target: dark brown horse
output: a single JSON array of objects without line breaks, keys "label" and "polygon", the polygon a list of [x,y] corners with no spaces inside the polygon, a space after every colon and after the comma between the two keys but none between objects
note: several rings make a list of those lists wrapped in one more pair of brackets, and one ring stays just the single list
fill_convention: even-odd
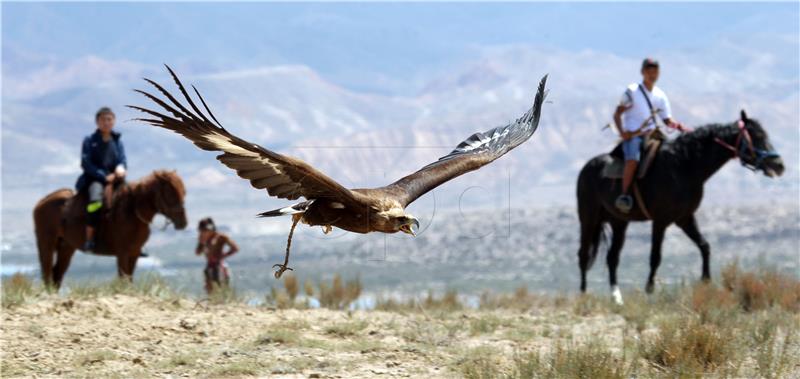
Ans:
[{"label": "dark brown horse", "polygon": [[[714,124],[701,127],[664,144],[656,156],[646,176],[638,181],[642,199],[652,218],[652,243],[650,259],[650,272],[645,289],[649,293],[653,292],[655,276],[661,260],[661,247],[666,228],[674,222],[698,246],[702,259],[702,280],[710,280],[710,246],[701,233],[694,216],[702,200],[705,182],[725,164],[732,159],[739,159],[742,165],[755,171],[759,170],[769,177],[779,177],[784,171],[783,161],[770,143],[767,133],[757,120],[748,118],[745,112],[741,110],[740,119],[728,124]],[[628,214],[620,213],[613,204],[620,191],[620,180],[607,178],[603,173],[606,166],[613,163],[612,154],[603,154],[592,159],[583,168],[579,175],[577,188],[578,210],[581,227],[580,247],[578,252],[581,275],[580,290],[586,292],[586,274],[598,254],[605,224],[611,224],[612,237],[607,257],[612,297],[618,303],[622,303],[621,293],[617,286],[616,271],[627,228],[629,222],[647,221],[648,217],[639,204]]]},{"label": "dark brown horse", "polygon": [[[187,222],[183,202],[186,190],[181,179],[174,171],[163,171],[159,170],[138,181],[123,185],[114,193],[111,205],[104,214],[96,232],[97,248],[94,254],[116,256],[119,277],[131,278],[142,249],[150,234],[150,224],[156,214],[161,213],[173,223],[177,229],[185,229]],[[33,211],[35,230],[43,280],[46,285],[60,286],[75,250],[85,242],[86,209],[87,197],[83,194],[76,194],[72,189],[60,189],[46,196],[38,202]],[[54,256],[58,257],[54,265]]]}]

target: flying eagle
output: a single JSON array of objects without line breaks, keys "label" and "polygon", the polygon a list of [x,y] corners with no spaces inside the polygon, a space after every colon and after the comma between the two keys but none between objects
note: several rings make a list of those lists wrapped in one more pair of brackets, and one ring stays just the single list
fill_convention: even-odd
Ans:
[{"label": "flying eagle", "polygon": [[274,265],[276,279],[287,270],[292,234],[299,221],[311,226],[322,226],[326,234],[333,227],[356,233],[382,232],[389,233],[403,232],[414,236],[420,222],[413,216],[405,212],[405,207],[421,196],[445,182],[490,163],[529,139],[537,128],[545,95],[546,74],[541,80],[531,108],[515,122],[483,132],[477,132],[459,144],[453,151],[419,170],[384,187],[365,189],[348,189],[302,160],[277,153],[242,139],[228,132],[215,117],[196,88],[192,86],[206,113],[199,109],[173,70],[166,66],[191,111],[154,80],[144,79],[168,99],[169,103],[145,91],[134,90],[150,99],[165,111],[157,111],[137,106],[127,106],[149,115],[137,120],[181,134],[203,150],[223,152],[216,158],[258,189],[265,189],[270,196],[291,200],[303,197],[305,201],[283,208],[259,214],[260,218],[293,214],[293,220],[288,239],[284,263]]}]

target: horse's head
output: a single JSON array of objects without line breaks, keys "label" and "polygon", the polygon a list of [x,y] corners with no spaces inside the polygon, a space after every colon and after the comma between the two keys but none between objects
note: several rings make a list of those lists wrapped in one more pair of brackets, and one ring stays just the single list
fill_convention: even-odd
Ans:
[{"label": "horse's head", "polygon": [[176,229],[184,229],[187,225],[187,219],[184,207],[185,188],[181,179],[175,171],[154,171],[155,183],[155,205],[157,212],[162,214],[170,220],[175,225]]},{"label": "horse's head", "polygon": [[773,147],[765,130],[757,120],[748,118],[746,112],[742,109],[739,123],[741,130],[741,134],[737,154],[743,165],[754,170],[762,170],[766,176],[771,177],[781,176],[784,171],[784,166],[783,161],[780,156]]}]

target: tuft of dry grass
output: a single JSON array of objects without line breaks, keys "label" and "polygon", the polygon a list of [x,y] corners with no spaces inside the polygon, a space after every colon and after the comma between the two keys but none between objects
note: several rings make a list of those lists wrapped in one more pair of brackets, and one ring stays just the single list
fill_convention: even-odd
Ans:
[{"label": "tuft of dry grass", "polygon": [[314,296],[314,287],[312,281],[307,279],[304,283],[304,292],[307,297],[311,297]]},{"label": "tuft of dry grass", "polygon": [[331,335],[341,338],[351,337],[357,335],[369,325],[366,321],[360,320],[355,320],[332,324],[324,329],[325,333]]},{"label": "tuft of dry grass", "polygon": [[453,289],[449,289],[440,297],[435,295],[434,291],[429,290],[423,299],[413,298],[401,301],[390,298],[380,298],[376,300],[375,309],[378,310],[398,312],[404,312],[435,311],[448,312],[461,310],[467,308],[460,299],[457,291]]},{"label": "tuft of dry grass", "polygon": [[486,347],[477,347],[466,351],[461,355],[454,365],[463,377],[467,379],[483,379],[496,378],[502,376],[502,372],[503,368],[501,359],[498,352],[493,349]]},{"label": "tuft of dry grass", "polygon": [[10,278],[2,280],[2,308],[9,308],[23,304],[30,298],[42,292],[42,288],[35,287],[31,278],[21,273],[15,273]]},{"label": "tuft of dry grass", "polygon": [[713,372],[727,363],[735,361],[740,350],[732,330],[728,327],[702,322],[690,316],[671,317],[660,322],[656,333],[643,335],[640,347],[642,357],[657,367],[679,376],[693,376],[703,372]]},{"label": "tuft of dry grass", "polygon": [[427,310],[452,311],[460,310],[464,308],[464,306],[459,299],[458,292],[454,289],[448,289],[441,298],[437,298],[434,296],[433,291],[429,291],[427,296],[420,305]]},{"label": "tuft of dry grass", "polygon": [[610,351],[606,345],[595,340],[591,340],[580,344],[574,342],[569,345],[558,344],[549,352],[518,354],[514,357],[514,365],[510,376],[516,378],[584,378],[607,379],[622,379],[628,377],[624,371],[627,365],[623,357],[618,357]]},{"label": "tuft of dry grass", "polygon": [[210,293],[208,296],[209,303],[214,304],[237,304],[244,303],[246,299],[241,295],[238,292],[235,287],[227,285],[220,286],[214,285],[214,289]]},{"label": "tuft of dry grass", "polygon": [[75,284],[69,287],[69,297],[77,299],[88,299],[120,294],[134,296],[142,296],[167,300],[175,300],[185,296],[172,288],[163,277],[156,273],[149,272],[138,276],[132,280],[116,278],[108,282],[87,282]]},{"label": "tuft of dry grass", "polygon": [[543,297],[530,293],[527,286],[520,286],[512,293],[507,295],[503,294],[496,295],[489,292],[481,293],[479,309],[507,309],[519,311],[526,311],[543,305],[546,301]]},{"label": "tuft of dry grass", "polygon": [[737,261],[724,267],[722,271],[722,283],[735,297],[740,307],[746,311],[754,311],[761,310],[771,307],[779,307],[788,311],[795,312],[800,311],[800,281],[789,275],[781,273],[775,270],[763,269],[753,272],[741,272]]},{"label": "tuft of dry grass", "polygon": [[717,286],[711,283],[698,283],[690,289],[688,296],[689,308],[698,315],[701,323],[711,323],[724,324],[725,320],[735,316],[735,313],[739,311],[737,302],[733,294],[726,289]]},{"label": "tuft of dry grass", "polygon": [[295,275],[289,274],[284,277],[283,283],[284,281],[284,287],[289,298],[293,302],[294,302],[299,292],[299,285],[298,280]]},{"label": "tuft of dry grass", "polygon": [[269,306],[273,306],[279,309],[287,309],[291,308],[304,309],[309,308],[309,300],[316,292],[318,295],[317,299],[321,307],[339,310],[348,309],[352,303],[360,297],[362,290],[362,285],[359,277],[346,281],[338,274],[334,275],[329,283],[321,279],[318,283],[318,291],[315,291],[313,283],[309,280],[305,281],[303,288],[304,293],[307,298],[303,301],[297,301],[297,297],[300,292],[300,286],[297,277],[291,274],[286,276],[283,282],[284,286],[284,291],[271,287],[270,292],[265,298],[265,305]]},{"label": "tuft of dry grass", "polygon": [[253,377],[263,373],[265,369],[262,363],[255,359],[246,359],[248,360],[237,361],[224,364],[215,368],[209,373],[208,378],[235,377]]},{"label": "tuft of dry grass", "polygon": [[296,344],[301,338],[297,335],[302,332],[289,328],[277,326],[258,336],[256,342],[258,344],[288,344],[286,345]]},{"label": "tuft of dry grass", "polygon": [[345,309],[360,296],[362,289],[360,278],[356,277],[355,279],[344,282],[339,274],[336,274],[331,281],[330,285],[321,280],[319,284],[319,299],[321,306],[331,309]]},{"label": "tuft of dry grass", "polygon": [[491,378],[500,378],[525,379],[529,378],[622,379],[629,377],[625,371],[630,366],[624,357],[619,357],[610,351],[606,345],[595,340],[591,340],[583,343],[572,342],[567,345],[559,343],[548,350],[543,349],[531,352],[515,352],[512,357],[507,357],[492,349],[481,347],[468,350],[454,363],[463,377],[480,379]]},{"label": "tuft of dry grass", "polygon": [[494,332],[497,328],[503,324],[503,321],[495,315],[491,314],[483,315],[474,319],[470,320],[469,326],[471,335],[475,336],[483,334],[490,334]]}]

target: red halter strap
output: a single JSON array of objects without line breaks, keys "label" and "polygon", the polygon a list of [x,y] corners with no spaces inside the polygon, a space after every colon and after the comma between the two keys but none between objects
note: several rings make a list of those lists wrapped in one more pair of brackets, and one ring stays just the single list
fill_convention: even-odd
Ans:
[{"label": "red halter strap", "polygon": [[741,143],[743,138],[747,142],[747,146],[750,152],[754,155],[754,150],[751,137],[750,137],[749,133],[745,127],[744,121],[740,120],[736,123],[739,130],[735,144],[731,145],[719,138],[715,136],[715,141],[733,153],[732,159],[740,158],[740,154],[739,147]]}]

